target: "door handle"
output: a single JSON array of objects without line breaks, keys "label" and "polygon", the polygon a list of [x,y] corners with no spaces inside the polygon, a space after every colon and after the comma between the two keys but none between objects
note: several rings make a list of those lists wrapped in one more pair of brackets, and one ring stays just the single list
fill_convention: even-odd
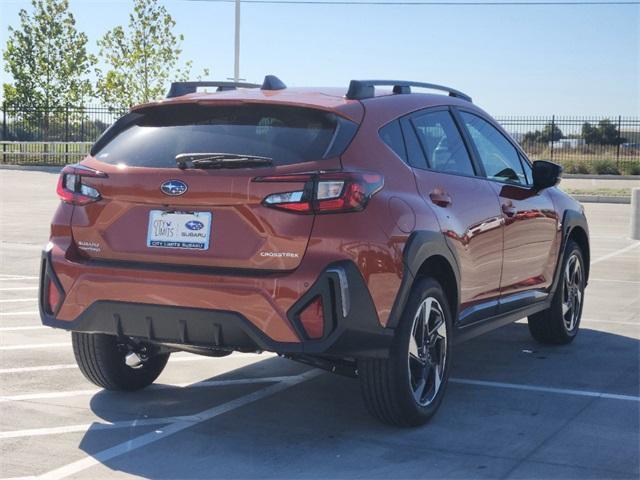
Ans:
[{"label": "door handle", "polygon": [[429,197],[433,203],[441,207],[447,207],[452,203],[451,198],[448,194],[440,190],[435,190],[429,193]]},{"label": "door handle", "polygon": [[502,212],[508,217],[513,217],[517,212],[517,208],[513,205],[512,201],[508,203],[503,203],[501,206]]}]

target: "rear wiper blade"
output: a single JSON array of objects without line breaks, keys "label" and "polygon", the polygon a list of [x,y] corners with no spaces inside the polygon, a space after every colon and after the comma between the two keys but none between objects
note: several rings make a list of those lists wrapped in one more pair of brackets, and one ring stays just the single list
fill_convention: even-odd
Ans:
[{"label": "rear wiper blade", "polygon": [[191,168],[209,169],[220,168],[243,168],[265,166],[269,166],[273,164],[273,160],[267,157],[226,153],[184,153],[176,155],[175,159],[178,167],[182,169]]}]

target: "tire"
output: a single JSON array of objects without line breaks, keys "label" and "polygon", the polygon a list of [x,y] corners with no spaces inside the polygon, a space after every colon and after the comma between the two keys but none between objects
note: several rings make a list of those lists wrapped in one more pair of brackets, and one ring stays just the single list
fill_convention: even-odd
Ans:
[{"label": "tire", "polygon": [[528,317],[528,325],[531,334],[536,341],[545,344],[567,344],[573,341],[578,333],[584,301],[585,277],[585,269],[582,251],[575,241],[569,240],[566,246],[559,283],[549,308]]},{"label": "tire", "polygon": [[[371,414],[383,422],[394,426],[411,427],[423,425],[435,414],[442,400],[448,379],[451,362],[451,347],[452,317],[446,296],[440,284],[435,279],[423,277],[416,280],[399,324],[387,359],[364,359],[358,362],[358,370],[362,394],[367,408]],[[428,309],[430,313],[427,323],[432,334],[431,341],[420,343],[421,333],[420,329],[425,317],[418,314]],[[424,389],[419,392],[418,386],[423,382],[417,380],[425,380]]]},{"label": "tire", "polygon": [[128,366],[125,362],[128,347],[119,342],[116,336],[102,334],[90,334],[78,332],[72,332],[72,341],[74,353],[78,366],[85,377],[94,384],[107,390],[126,391],[133,391],[141,389],[153,383],[163,370],[167,363],[170,353],[161,353],[151,354],[140,366],[135,368]]}]

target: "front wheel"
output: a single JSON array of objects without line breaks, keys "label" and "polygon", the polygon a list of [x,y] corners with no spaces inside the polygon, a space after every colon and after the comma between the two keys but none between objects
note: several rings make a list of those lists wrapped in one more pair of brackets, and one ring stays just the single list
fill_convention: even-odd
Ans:
[{"label": "front wheel", "polygon": [[451,360],[451,336],[452,320],[448,302],[441,285],[433,278],[422,278],[417,280],[397,329],[388,359],[365,359],[359,362],[358,367],[362,393],[368,410],[381,421],[396,426],[418,426],[427,422],[436,412],[441,402],[448,379]]},{"label": "front wheel", "polygon": [[534,339],[541,343],[552,344],[567,344],[574,340],[578,332],[584,300],[584,291],[586,282],[584,262],[581,249],[575,241],[569,240],[566,246],[560,281],[549,308],[528,317],[529,330]]},{"label": "front wheel", "polygon": [[108,390],[139,390],[153,383],[163,370],[168,361],[170,353],[158,353],[158,347],[141,343],[136,343],[132,340],[123,341],[112,335],[72,332],[72,341],[75,358],[80,370],[87,379],[96,385]]}]

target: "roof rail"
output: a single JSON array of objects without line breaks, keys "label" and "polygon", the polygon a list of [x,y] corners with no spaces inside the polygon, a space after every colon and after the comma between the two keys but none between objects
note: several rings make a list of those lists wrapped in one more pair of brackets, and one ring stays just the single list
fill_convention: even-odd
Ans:
[{"label": "roof rail", "polygon": [[173,82],[169,91],[166,96],[166,98],[173,98],[192,93],[196,93],[198,88],[205,87],[216,87],[216,91],[221,91],[234,90],[237,88],[257,88],[261,85],[251,83],[216,81],[185,81],[183,82]]},{"label": "roof rail", "polygon": [[375,97],[375,86],[393,86],[393,94],[407,94],[411,93],[411,87],[427,88],[429,89],[445,91],[451,96],[472,102],[471,97],[455,89],[448,87],[430,83],[394,80],[351,80],[346,98],[360,100]]},{"label": "roof rail", "polygon": [[173,82],[169,91],[165,98],[174,98],[192,93],[196,93],[198,88],[205,87],[215,87],[218,92],[223,91],[234,90],[238,88],[260,88],[263,90],[278,90],[285,89],[286,85],[275,75],[266,75],[262,84],[263,85],[243,82],[217,81],[185,81]]}]

